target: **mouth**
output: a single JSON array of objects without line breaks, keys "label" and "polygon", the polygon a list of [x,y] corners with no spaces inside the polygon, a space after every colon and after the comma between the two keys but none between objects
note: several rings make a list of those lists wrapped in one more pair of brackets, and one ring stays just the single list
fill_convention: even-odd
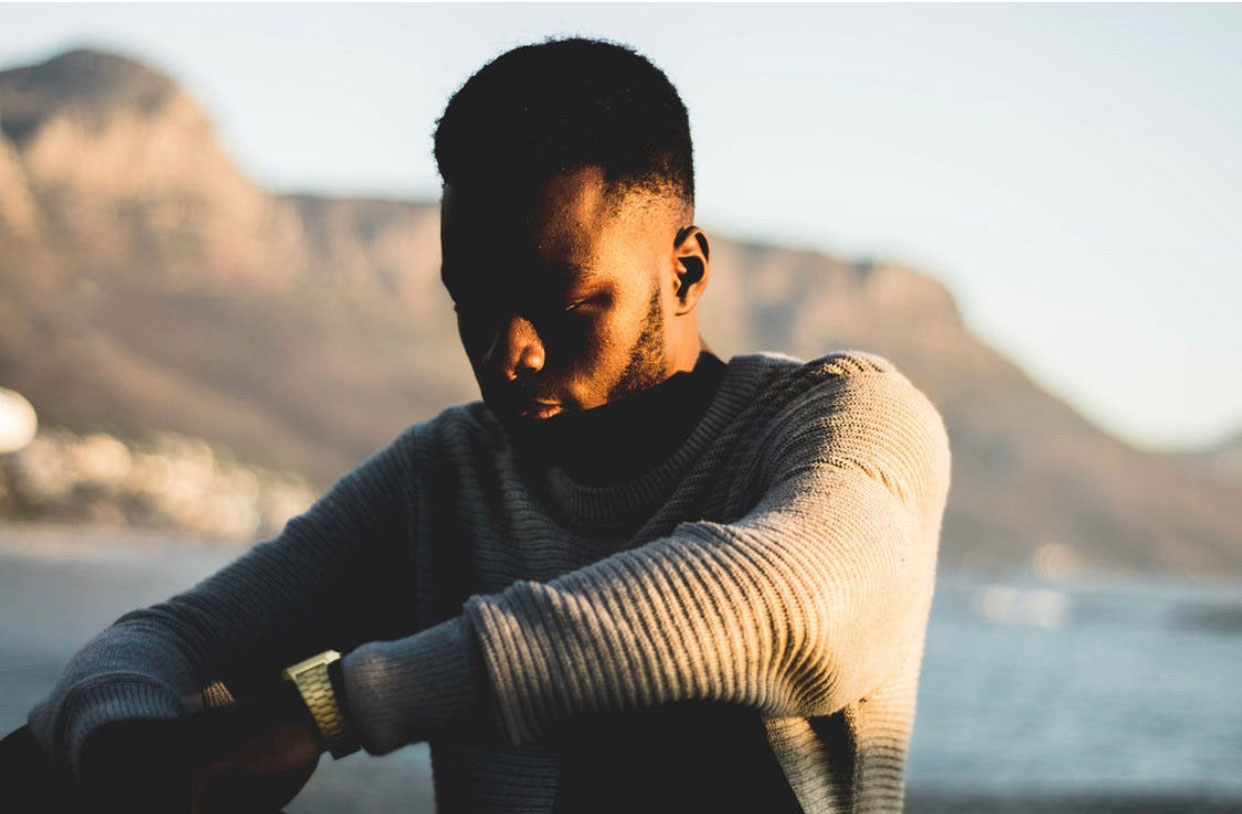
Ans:
[{"label": "mouth", "polygon": [[501,421],[505,423],[516,423],[530,425],[572,411],[574,405],[563,398],[559,398],[557,393],[551,387],[538,389],[529,385],[513,386],[515,385],[488,382],[489,386],[481,387],[483,399]]},{"label": "mouth", "polygon": [[564,412],[562,405],[556,402],[548,402],[536,400],[530,400],[519,407],[517,413],[520,418],[530,420],[544,420]]}]

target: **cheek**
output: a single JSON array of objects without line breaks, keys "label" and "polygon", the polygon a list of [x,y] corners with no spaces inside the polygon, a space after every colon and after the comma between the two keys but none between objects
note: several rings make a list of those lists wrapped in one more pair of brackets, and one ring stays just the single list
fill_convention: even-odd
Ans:
[{"label": "cheek", "polygon": [[577,314],[565,318],[547,337],[545,348],[553,365],[573,377],[589,377],[597,371],[615,339],[615,316],[609,313],[597,312]]},{"label": "cheek", "polygon": [[578,360],[573,373],[585,380],[589,380],[592,386],[604,390],[610,389],[630,363],[635,344],[644,324],[645,308],[638,315],[619,308],[612,308],[594,315],[589,319],[583,319],[577,328]]}]

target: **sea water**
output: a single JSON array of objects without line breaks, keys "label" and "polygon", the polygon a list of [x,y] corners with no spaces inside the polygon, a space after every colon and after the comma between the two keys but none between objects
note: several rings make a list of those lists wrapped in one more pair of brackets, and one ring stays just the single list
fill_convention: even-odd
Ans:
[{"label": "sea water", "polygon": [[[1242,583],[1203,584],[1153,579],[1121,579],[1060,583],[944,574],[938,581],[930,620],[908,774],[908,789],[913,800],[943,796],[1104,795],[1236,799],[1242,812]],[[220,567],[239,552],[149,539],[133,546],[77,538],[70,532],[41,537],[0,525],[0,735],[23,723],[27,709],[44,695],[75,648],[126,610],[161,600]],[[427,748],[418,744],[379,759],[355,756],[339,763],[326,760],[289,812],[432,810]],[[940,810],[962,810],[956,802]]]},{"label": "sea water", "polygon": [[939,580],[929,626],[908,775],[910,788],[922,790],[1034,793],[1212,796],[1242,799],[1242,584],[1131,578],[1068,583],[946,575]]}]

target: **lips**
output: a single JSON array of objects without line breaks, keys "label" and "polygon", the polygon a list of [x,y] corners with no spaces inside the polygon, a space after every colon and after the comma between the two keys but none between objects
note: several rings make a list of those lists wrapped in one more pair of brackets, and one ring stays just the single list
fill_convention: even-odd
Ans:
[{"label": "lips", "polygon": [[553,395],[548,388],[536,388],[533,382],[502,383],[498,382],[489,382],[482,389],[484,399],[495,415],[503,421],[540,421],[570,411],[566,401]]},{"label": "lips", "polygon": [[561,403],[539,400],[530,400],[520,405],[517,412],[520,418],[540,420],[550,418],[564,411]]}]

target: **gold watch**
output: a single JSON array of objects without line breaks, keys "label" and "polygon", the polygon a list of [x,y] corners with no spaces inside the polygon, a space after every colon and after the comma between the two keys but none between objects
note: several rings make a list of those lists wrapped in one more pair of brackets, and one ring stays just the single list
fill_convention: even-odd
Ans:
[{"label": "gold watch", "polygon": [[331,671],[339,669],[340,654],[333,650],[327,650],[289,667],[283,671],[283,678],[293,682],[310,712],[334,759],[339,759],[358,750],[360,746],[349,733],[344,713],[339,704],[333,686]]}]

